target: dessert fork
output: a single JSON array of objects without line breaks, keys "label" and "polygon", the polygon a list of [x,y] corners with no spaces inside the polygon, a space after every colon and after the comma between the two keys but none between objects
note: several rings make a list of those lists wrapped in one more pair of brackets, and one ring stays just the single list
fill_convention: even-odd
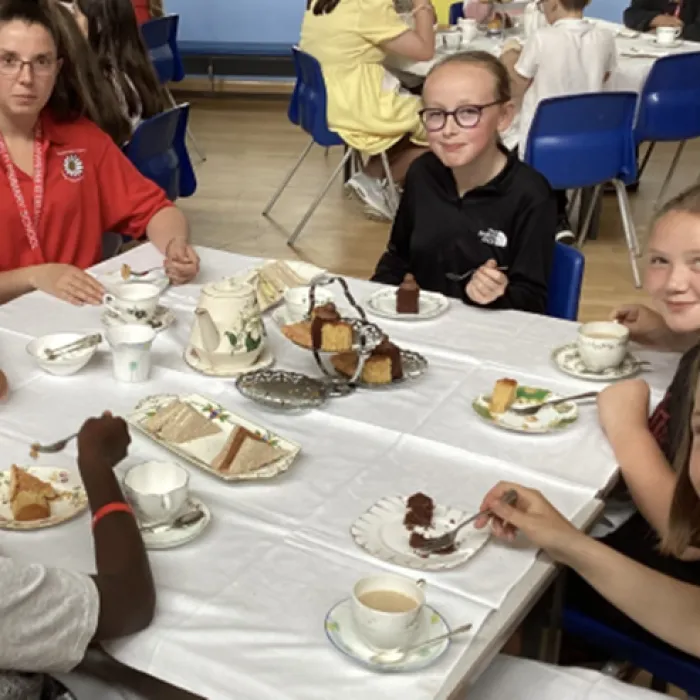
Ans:
[{"label": "dessert fork", "polygon": [[598,391],[593,391],[584,393],[555,399],[546,400],[540,403],[532,405],[523,404],[510,406],[509,411],[517,414],[521,416],[527,416],[534,415],[539,412],[543,407],[554,406],[564,403],[579,400],[593,398],[598,395]]},{"label": "dessert fork", "polygon": [[[451,281],[460,282],[465,280],[475,273],[480,268],[476,267],[462,274],[448,272],[444,275]],[[500,266],[494,269],[504,272],[508,270],[508,266]]]},{"label": "dessert fork", "polygon": [[[473,522],[481,516],[488,515],[491,511],[486,509],[468,518],[450,531],[438,537],[426,538],[424,542],[413,548],[419,552],[430,553],[439,552],[454,546],[457,535],[462,529]],[[514,505],[517,500],[517,492],[512,489],[505,492],[501,497],[501,501],[508,505]]]},{"label": "dessert fork", "polygon": [[157,271],[162,270],[162,266],[157,266],[159,267],[155,267],[142,271],[135,271],[129,268],[129,277],[134,277],[139,278],[144,277],[152,273]]},{"label": "dessert fork", "polygon": [[51,454],[61,452],[71,440],[77,438],[78,434],[76,433],[56,442],[46,445],[42,445],[38,443],[33,443],[31,446],[31,453],[46,453]]}]

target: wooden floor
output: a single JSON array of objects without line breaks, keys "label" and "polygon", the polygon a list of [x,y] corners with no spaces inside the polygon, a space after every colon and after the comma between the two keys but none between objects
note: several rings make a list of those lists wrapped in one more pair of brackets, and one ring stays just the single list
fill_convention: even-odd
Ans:
[{"label": "wooden floor", "polygon": [[[323,149],[315,148],[272,212],[277,226],[260,215],[267,201],[307,143],[306,135],[288,122],[286,114],[287,98],[262,98],[223,96],[211,99],[191,96],[192,111],[191,124],[196,140],[206,153],[207,161],[196,166],[199,185],[194,197],[178,202],[189,216],[195,243],[245,254],[275,257],[298,257],[339,273],[361,277],[370,275],[387,241],[390,225],[367,221],[357,201],[344,199],[340,182],[334,185],[299,239],[295,251],[286,246],[287,231],[291,231],[338,162],[341,149],[334,149],[326,159]],[[635,290],[615,197],[605,196],[599,239],[585,244],[586,270],[580,318],[586,320],[605,318],[616,304],[644,298],[644,293]],[[656,197],[672,156],[672,148],[659,146],[645,174],[638,194],[631,196],[631,204],[640,239],[643,244]],[[700,173],[696,165],[700,146],[696,141],[688,147],[679,167],[670,192],[674,193],[693,182]]]}]

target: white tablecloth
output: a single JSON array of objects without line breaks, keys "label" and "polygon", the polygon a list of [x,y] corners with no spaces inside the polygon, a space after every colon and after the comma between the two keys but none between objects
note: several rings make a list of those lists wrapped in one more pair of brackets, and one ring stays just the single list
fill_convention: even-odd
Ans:
[{"label": "white tablecloth", "polygon": [[[551,368],[546,358],[550,347],[575,336],[575,325],[515,312],[483,312],[454,302],[447,316],[425,323],[379,322],[398,344],[424,353],[431,365],[423,378],[391,391],[360,391],[309,413],[293,416],[267,411],[241,397],[231,382],[200,377],[181,360],[199,290],[198,284],[169,290],[163,301],[177,311],[177,324],[156,338],[153,377],[143,385],[121,385],[111,380],[109,354],[102,350],[82,373],[61,379],[37,372],[23,351],[29,337],[53,331],[98,329],[100,309],[71,307],[43,294],[32,294],[0,308],[0,359],[13,384],[9,402],[0,407],[0,444],[7,464],[26,461],[28,441],[51,441],[71,433],[87,417],[108,409],[123,416],[143,397],[159,393],[202,393],[300,443],[304,451],[289,473],[269,482],[228,485],[191,467],[191,488],[210,506],[214,520],[201,538],[178,550],[150,553],[159,596],[157,616],[149,629],[109,646],[118,661],[215,700],[322,699],[354,700],[371,685],[371,698],[443,699],[463,677],[478,672],[504,641],[511,623],[547,583],[553,568],[538,561],[532,548],[490,544],[465,567],[429,576],[428,598],[454,626],[471,619],[475,634],[456,644],[439,664],[415,676],[374,676],[351,664],[327,645],[322,622],[330,606],[347,595],[356,579],[373,571],[393,569],[356,548],[349,535],[350,524],[380,497],[421,489],[449,505],[473,512],[486,490],[502,477],[538,487],[578,526],[588,525],[597,507],[594,496],[615,474],[615,465],[590,407],[582,407],[579,423],[561,435],[521,438],[484,425],[470,409],[471,398],[502,375],[574,394],[582,385]],[[0,533],[0,551],[18,559],[92,571],[94,555],[87,516],[56,528],[34,533]],[[252,259],[202,248],[202,283],[248,268]],[[269,340],[279,366],[315,372],[310,355],[291,346],[269,320]],[[139,435],[134,435],[131,454],[119,470],[149,458],[168,458],[167,452]],[[667,384],[674,368],[671,358],[650,353],[657,371],[648,376],[658,396]],[[155,250],[146,245],[123,256],[136,270],[159,264]],[[73,468],[73,444],[61,455],[42,457],[40,462]],[[376,285],[352,280],[351,286],[361,301]],[[112,260],[99,269],[118,268],[123,260]],[[497,608],[493,625],[486,619]]]}]

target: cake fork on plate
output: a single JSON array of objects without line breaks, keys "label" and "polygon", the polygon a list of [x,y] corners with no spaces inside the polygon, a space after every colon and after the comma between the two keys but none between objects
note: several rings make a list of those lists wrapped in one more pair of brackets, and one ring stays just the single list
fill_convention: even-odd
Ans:
[{"label": "cake fork on plate", "polygon": [[[449,549],[455,545],[457,535],[463,528],[475,521],[479,517],[490,514],[490,510],[486,509],[468,518],[448,532],[438,537],[424,538],[423,542],[412,548],[419,552],[428,554],[440,552]],[[512,489],[505,492],[501,498],[502,502],[509,505],[514,505],[517,500],[517,492]]]}]

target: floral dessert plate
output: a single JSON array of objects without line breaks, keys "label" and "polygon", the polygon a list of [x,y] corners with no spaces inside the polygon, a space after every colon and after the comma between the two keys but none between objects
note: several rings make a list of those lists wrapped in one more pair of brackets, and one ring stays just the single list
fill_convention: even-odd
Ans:
[{"label": "floral dessert plate", "polygon": [[[128,423],[144,435],[185,461],[225,481],[239,481],[271,478],[289,470],[301,450],[301,445],[284,438],[241,416],[233,413],[218,403],[198,394],[182,395],[164,394],[146,398],[138,404],[134,412],[127,417]],[[264,443],[256,446],[258,455],[261,450],[268,455],[272,453],[275,459],[262,460],[259,467],[249,460],[249,468],[235,472],[216,469],[215,462],[221,456],[229,442],[241,428],[255,436],[254,442]],[[154,432],[153,421],[164,414],[165,409],[179,406],[178,416],[163,422],[163,426]]]},{"label": "floral dessert plate", "polygon": [[308,285],[312,279],[326,272],[326,270],[310,263],[296,260],[266,260],[260,265],[235,276],[238,280],[251,282],[255,281],[258,301],[261,312],[264,312],[282,301],[286,289],[296,286]]},{"label": "floral dessert plate", "polygon": [[587,369],[580,356],[576,343],[571,343],[553,350],[551,357],[553,362],[558,369],[564,373],[582,380],[608,382],[630,378],[641,372],[642,366],[637,358],[632,354],[628,352],[620,366],[599,372],[594,372]]},{"label": "floral dessert plate", "polygon": [[203,360],[197,352],[192,346],[188,346],[183,355],[186,364],[196,371],[201,373],[207,376],[224,378],[229,377],[237,377],[241,375],[250,373],[269,368],[275,363],[275,357],[270,348],[266,346],[257,361],[248,367],[235,371],[231,371],[220,368],[212,367],[207,361]]},{"label": "floral dessert plate", "polygon": [[[168,308],[159,304],[153,317],[148,323],[153,329],[159,332],[168,328],[175,322],[175,314]],[[108,309],[104,309],[101,315],[101,321],[104,326],[108,328],[117,327],[129,323],[123,317]]]},{"label": "floral dessert plate", "polygon": [[[384,561],[403,567],[424,571],[435,571],[455,568],[464,564],[476,554],[486,543],[490,537],[489,529],[478,530],[471,526],[464,527],[458,535],[454,552],[443,554],[436,553],[430,554],[419,553],[410,546],[409,541],[411,533],[404,524],[407,498],[400,496],[384,497],[355,521],[351,527],[351,535],[356,543],[370,554]],[[413,530],[427,537],[438,537],[469,516],[462,511],[435,503],[433,518],[433,526],[429,528],[417,528]]]},{"label": "floral dessert plate", "polygon": [[[446,652],[451,640],[447,639],[432,645],[426,646],[409,653],[399,663],[390,663],[376,662],[371,659],[378,653],[369,646],[357,635],[352,617],[351,600],[348,598],[334,605],[325,618],[325,631],[330,642],[337,650],[353,661],[373,671],[384,673],[397,673],[417,671],[433,664]],[[446,621],[434,608],[426,603],[420,613],[419,629],[412,644],[417,644],[448,633],[450,629]]]},{"label": "floral dessert plate", "polygon": [[50,501],[51,517],[32,521],[16,521],[13,516],[9,501],[10,489],[10,470],[0,472],[0,529],[17,530],[37,530],[57,525],[72,519],[86,510],[88,503],[86,494],[78,472],[52,467],[28,467],[21,467],[43,481],[49,483],[59,493],[59,497]]},{"label": "floral dessert plate", "polygon": [[[472,407],[479,417],[496,426],[507,430],[524,433],[537,434],[548,433],[566,428],[576,421],[578,417],[578,409],[576,404],[572,402],[544,407],[534,415],[521,415],[511,410],[498,414],[491,412],[489,407],[491,396],[482,394],[477,397],[472,403]],[[531,405],[540,403],[546,400],[560,398],[557,394],[545,389],[533,387],[518,386],[514,405]]]},{"label": "floral dessert plate", "polygon": [[430,292],[421,290],[419,296],[419,310],[417,314],[399,314],[396,310],[396,299],[397,289],[392,287],[380,289],[376,291],[366,299],[365,304],[368,311],[377,316],[394,320],[407,321],[417,321],[433,319],[447,312],[450,307],[450,300],[440,293]]}]

